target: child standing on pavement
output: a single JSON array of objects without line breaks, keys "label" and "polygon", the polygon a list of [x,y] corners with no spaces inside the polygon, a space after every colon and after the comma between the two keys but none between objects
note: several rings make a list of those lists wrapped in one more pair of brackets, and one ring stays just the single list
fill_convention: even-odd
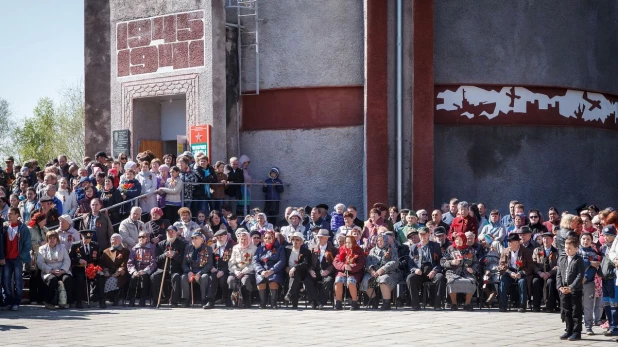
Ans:
[{"label": "child standing on pavement", "polygon": [[584,277],[585,267],[582,257],[578,254],[579,240],[575,237],[568,237],[565,242],[565,249],[566,255],[561,257],[558,262],[558,270],[556,278],[556,285],[560,295],[561,305],[564,315],[566,326],[566,332],[559,339],[573,341],[581,339],[582,321],[582,309],[583,311],[582,296],[583,290],[582,281]]}]

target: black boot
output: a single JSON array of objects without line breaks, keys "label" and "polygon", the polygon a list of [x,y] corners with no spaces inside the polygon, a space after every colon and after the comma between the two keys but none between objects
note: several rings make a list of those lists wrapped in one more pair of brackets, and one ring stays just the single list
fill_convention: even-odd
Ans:
[{"label": "black boot", "polygon": [[260,300],[260,309],[265,309],[266,307],[267,296],[266,289],[262,289],[264,290],[258,290],[258,292]]},{"label": "black boot", "polygon": [[359,310],[359,308],[358,301],[356,301],[352,300],[351,302],[351,306],[350,310],[352,311]]},{"label": "black boot", "polygon": [[383,299],[383,302],[381,307],[380,310],[385,311],[390,310],[391,308],[391,300],[389,299]]},{"label": "black boot", "polygon": [[335,308],[333,309],[338,310],[343,310],[342,301],[340,300],[335,300]]},{"label": "black boot", "polygon": [[135,298],[130,298],[129,301],[128,307],[134,307],[135,305]]},{"label": "black boot", "polygon": [[246,288],[242,287],[241,290],[242,302],[245,308],[251,308],[251,294]]},{"label": "black boot", "polygon": [[372,297],[374,298],[370,298],[370,300],[372,303],[372,308],[374,309],[378,309],[379,305],[379,300],[377,296]]},{"label": "black boot", "polygon": [[271,308],[276,309],[278,309],[277,303],[278,297],[278,289],[270,289],[270,302]]},{"label": "black boot", "polygon": [[145,307],[145,298],[141,297],[143,298],[140,298],[139,303],[139,307]]}]

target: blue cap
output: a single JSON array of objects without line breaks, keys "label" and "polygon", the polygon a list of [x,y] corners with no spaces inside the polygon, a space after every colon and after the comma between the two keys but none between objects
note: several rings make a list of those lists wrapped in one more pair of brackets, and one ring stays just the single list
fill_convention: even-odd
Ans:
[{"label": "blue cap", "polygon": [[602,229],[602,233],[603,235],[616,236],[617,234],[616,227],[613,225],[608,225]]},{"label": "blue cap", "polygon": [[172,225],[170,225],[167,229],[167,230],[171,230],[169,229],[176,231],[174,232],[178,232],[178,228],[176,226]]},{"label": "blue cap", "polygon": [[191,236],[191,238],[196,237],[200,237],[204,238],[204,235],[199,231],[194,231]]}]

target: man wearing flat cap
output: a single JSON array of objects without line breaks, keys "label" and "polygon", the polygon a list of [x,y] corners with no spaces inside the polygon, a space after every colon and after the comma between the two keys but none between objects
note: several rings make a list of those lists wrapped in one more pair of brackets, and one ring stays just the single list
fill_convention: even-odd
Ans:
[{"label": "man wearing flat cap", "polygon": [[214,307],[214,298],[209,298],[208,293],[210,278],[210,272],[213,267],[213,253],[210,247],[204,241],[204,235],[199,231],[194,231],[191,235],[191,240],[185,249],[185,253],[183,263],[183,274],[181,278],[182,296],[184,302],[183,307],[191,307],[194,298],[191,295],[191,286],[195,283],[199,284],[200,292],[199,297],[201,306],[205,309],[209,309]]},{"label": "man wearing flat cap", "polygon": [[411,245],[407,260],[409,272],[406,281],[411,298],[411,303],[412,309],[416,311],[420,309],[419,293],[423,283],[429,281],[434,283],[433,290],[435,299],[434,310],[442,310],[442,299],[445,295],[446,283],[440,263],[443,254],[439,244],[429,240],[429,228],[422,227],[417,230],[420,237],[420,242]]},{"label": "man wearing flat cap", "polygon": [[[131,277],[129,285],[129,308],[135,305],[134,301],[138,294],[138,283],[141,290],[139,297],[139,307],[145,307],[145,300],[151,295],[150,286],[150,275],[155,272],[157,268],[154,246],[150,241],[148,232],[144,231],[140,231],[138,235],[138,243],[131,249],[127,266]],[[151,305],[154,303],[151,299]]]},{"label": "man wearing flat cap", "polygon": [[452,245],[451,241],[447,239],[447,233],[445,228],[441,226],[438,226],[434,228],[434,236],[435,242],[437,242],[440,246],[443,254],[445,253],[448,248]]},{"label": "man wearing flat cap", "polygon": [[520,228],[518,232],[520,237],[522,246],[526,248],[530,251],[533,252],[538,246],[539,248],[539,244],[533,240],[532,239],[532,232],[529,226],[524,225]]},{"label": "man wearing flat cap", "polygon": [[534,263],[532,259],[532,253],[526,248],[521,245],[519,233],[511,233],[508,237],[508,247],[504,249],[501,255],[498,268],[501,274],[499,295],[500,308],[500,312],[506,312],[508,304],[507,298],[512,289],[512,284],[517,283],[516,295],[519,297],[519,312],[526,312],[526,308],[528,297],[528,288],[526,278],[532,274],[534,270]]},{"label": "man wearing flat cap", "polygon": [[[165,295],[169,300],[172,307],[176,307],[180,301],[181,287],[181,277],[183,273],[182,266],[186,244],[178,235],[178,229],[174,226],[168,226],[166,230],[166,239],[156,244],[155,250],[155,254],[157,265],[157,270],[151,275],[152,289],[152,300],[158,300],[161,282],[165,270],[165,277],[171,280],[171,295]],[[164,266],[167,259],[167,267]]]},{"label": "man wearing flat cap", "polygon": [[541,300],[545,298],[546,312],[553,312],[556,307],[557,290],[555,284],[558,267],[558,251],[553,245],[553,240],[554,236],[552,232],[546,232],[542,234],[542,244],[533,251],[533,260],[535,264],[535,270],[534,277],[532,281],[533,311],[540,311]]},{"label": "man wearing flat cap", "polygon": [[309,268],[311,260],[311,252],[303,242],[304,240],[303,234],[296,232],[291,235],[291,244],[285,247],[286,258],[285,256],[286,264],[285,273],[287,273],[289,277],[289,282],[286,294],[284,298],[286,302],[291,302],[294,308],[296,308],[298,304],[298,293]]},{"label": "man wearing flat cap", "polygon": [[[89,265],[98,266],[101,255],[98,244],[91,240],[94,234],[94,230],[82,230],[80,233],[82,237],[81,241],[74,242],[71,246],[69,255],[72,267],[72,274],[74,278],[76,306],[76,308],[83,308],[82,301],[86,300],[86,296],[90,293],[97,293],[94,296],[98,298],[100,308],[106,308],[104,297],[104,288],[105,278],[102,271],[96,273],[95,278],[87,280],[85,270]],[[95,290],[91,291],[89,287],[91,282],[95,282]]]},{"label": "man wearing flat cap", "polygon": [[229,268],[228,263],[230,259],[233,247],[233,243],[229,241],[227,230],[223,229],[216,232],[214,236],[216,238],[216,242],[213,246],[213,254],[214,260],[212,269],[210,270],[211,278],[211,291],[209,295],[210,298],[215,298],[218,289],[222,294],[222,298],[226,306],[227,307],[231,307],[232,303],[227,279],[229,275]]},{"label": "man wearing flat cap", "polygon": [[311,249],[311,258],[308,273],[304,278],[304,282],[307,293],[307,297],[313,309],[322,309],[332,295],[332,290],[334,282],[334,278],[336,273],[333,264],[334,257],[339,253],[329,240],[330,235],[329,231],[325,229],[320,229],[317,234],[318,243]]}]

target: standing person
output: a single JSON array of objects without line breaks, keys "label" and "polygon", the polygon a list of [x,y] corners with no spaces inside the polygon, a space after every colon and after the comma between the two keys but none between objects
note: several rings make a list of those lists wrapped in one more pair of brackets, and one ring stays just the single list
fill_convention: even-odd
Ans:
[{"label": "standing person", "polygon": [[[602,295],[603,307],[607,320],[607,329],[604,333],[605,336],[614,336],[618,335],[618,301],[615,296],[616,292],[616,282],[615,273],[604,275],[602,281]],[[601,249],[601,253],[611,261],[610,253],[617,234],[616,229],[614,225],[607,225],[602,229],[602,233],[605,239],[605,243]]]},{"label": "standing person", "polygon": [[469,231],[475,234],[475,238],[478,234],[479,226],[478,222],[475,217],[471,217],[469,213],[470,209],[469,204],[465,201],[460,201],[457,205],[459,216],[453,219],[449,232],[449,236],[452,240],[452,236],[457,233],[462,233],[464,234]]},{"label": "standing person", "polygon": [[197,183],[197,178],[193,172],[190,167],[190,159],[186,156],[180,156],[177,160],[179,167],[180,171],[179,175],[180,179],[183,183],[184,188],[183,190],[182,199],[184,200],[182,206],[185,207],[190,206],[193,199],[193,194],[195,187],[194,183]]},{"label": "standing person", "polygon": [[38,202],[36,192],[34,188],[31,187],[26,190],[26,200],[21,201],[19,205],[20,216],[21,216],[23,221],[29,221],[32,213],[36,210],[36,206]]},{"label": "standing person", "polygon": [[175,222],[178,218],[178,211],[181,207],[181,198],[183,183],[182,179],[180,177],[180,170],[177,166],[173,166],[170,171],[171,171],[171,176],[165,181],[165,186],[158,189],[159,194],[164,194],[165,198],[165,204],[164,217],[171,222]]},{"label": "standing person", "polygon": [[164,188],[168,178],[170,177],[170,169],[171,168],[164,164],[159,166],[158,170],[157,179],[157,201],[158,205],[161,209],[165,209],[165,193],[159,190],[160,188]]},{"label": "standing person", "polygon": [[96,241],[99,245],[101,249],[107,249],[110,245],[109,240],[113,234],[113,228],[112,223],[108,216],[100,211],[102,207],[100,200],[95,198],[90,201],[90,208],[91,212],[83,217],[80,223],[80,230],[94,230],[93,241]]},{"label": "standing person", "polygon": [[443,214],[442,217],[442,222],[443,222],[448,225],[448,226],[449,227],[444,229],[449,230],[453,220],[457,217],[458,207],[459,200],[456,198],[452,198],[449,203],[449,210],[448,212]]},{"label": "standing person", "polygon": [[[119,185],[119,190],[123,199],[123,201],[127,201],[137,197],[140,195],[142,190],[140,182],[135,178],[135,171],[132,167],[126,171],[124,175],[121,179]],[[127,202],[121,206],[120,213],[120,220],[127,218],[134,203],[132,202]]]},{"label": "standing person", "polygon": [[[114,187],[113,182],[113,178],[108,176],[104,180],[104,185],[102,190],[100,196],[99,200],[104,208],[108,208],[115,205],[122,203],[122,197],[118,189]],[[108,215],[113,224],[116,224],[120,222],[120,207],[115,207],[107,210]]]},{"label": "standing person", "polygon": [[224,172],[228,178],[228,183],[230,183],[226,189],[226,194],[228,198],[229,203],[231,207],[231,211],[236,213],[238,215],[245,215],[243,210],[238,208],[238,203],[242,198],[242,185],[244,182],[244,175],[243,170],[239,166],[239,162],[237,157],[231,157],[229,163],[226,167]]},{"label": "standing person", "polygon": [[516,205],[520,204],[518,200],[514,200],[509,202],[509,214],[505,215],[504,216],[501,221],[503,226],[508,229],[508,228],[512,226],[514,222],[514,218],[516,214],[515,207]]},{"label": "standing person", "polygon": [[559,259],[558,266],[558,271],[556,276],[557,288],[560,293],[561,305],[564,315],[566,326],[566,332],[560,336],[560,340],[566,340],[573,341],[581,339],[582,321],[582,283],[585,269],[583,260],[578,253],[579,240],[575,237],[569,237],[565,242],[565,255]]},{"label": "standing person", "polygon": [[210,164],[208,157],[204,155],[197,157],[198,165],[194,171],[198,184],[194,188],[193,198],[194,200],[191,205],[193,215],[197,215],[197,211],[204,211],[208,214],[211,209],[210,203],[211,195],[211,184],[217,182],[217,178],[215,170]]},{"label": "standing person", "polygon": [[596,289],[596,279],[597,275],[600,271],[600,267],[602,256],[596,249],[592,242],[592,235],[589,233],[582,233],[580,237],[580,244],[578,252],[584,263],[585,271],[583,281],[583,299],[584,321],[587,335],[594,335],[592,326],[599,322],[602,312],[602,307],[601,298],[595,295]]},{"label": "standing person", "polygon": [[27,226],[19,220],[19,209],[10,207],[8,217],[8,223],[4,223],[0,237],[0,265],[4,265],[3,270],[2,282],[5,298],[5,309],[9,308],[13,311],[18,311],[22,299],[23,281],[22,277],[24,264],[30,264],[31,260],[30,252],[31,248],[30,232]]},{"label": "standing person", "polygon": [[221,161],[217,161],[215,165],[216,180],[217,182],[211,186],[212,190],[213,208],[218,211],[222,212],[223,201],[225,200],[225,190],[227,187],[227,176],[224,172],[225,164]]},{"label": "standing person", "polygon": [[240,207],[244,207],[248,210],[250,209],[251,199],[251,192],[252,184],[260,184],[265,182],[262,180],[253,179],[249,171],[250,159],[247,155],[242,155],[239,159],[239,165],[242,169],[244,177],[243,183],[244,181],[245,185],[241,186],[242,197],[239,203]]},{"label": "standing person", "polygon": [[281,195],[283,193],[284,189],[283,183],[279,177],[280,175],[280,170],[276,167],[272,167],[269,172],[269,178],[264,181],[264,185],[262,188],[264,195],[265,202],[264,207],[264,213],[268,216],[268,220],[271,224],[275,225],[279,214]]},{"label": "standing person", "polygon": [[[157,198],[155,193],[157,189],[157,176],[150,171],[150,163],[147,161],[141,161],[141,171],[138,173],[137,178],[140,183],[141,187],[141,195],[148,195],[141,198],[139,204],[143,211],[150,211],[152,208],[157,207]],[[149,221],[149,215],[142,216],[143,221]]]},{"label": "standing person", "polygon": [[59,188],[56,193],[56,197],[61,201],[63,208],[63,212],[69,216],[73,216],[78,207],[77,202],[77,198],[75,192],[69,191],[69,182],[66,177],[62,177],[59,181]]},{"label": "standing person", "polygon": [[30,221],[28,223],[30,234],[31,245],[32,253],[31,280],[29,283],[29,294],[31,302],[34,305],[43,301],[43,281],[41,277],[41,273],[40,268],[37,267],[37,261],[38,251],[40,247],[46,244],[46,235],[49,231],[46,226],[46,215],[37,211],[36,213],[32,214]]}]

